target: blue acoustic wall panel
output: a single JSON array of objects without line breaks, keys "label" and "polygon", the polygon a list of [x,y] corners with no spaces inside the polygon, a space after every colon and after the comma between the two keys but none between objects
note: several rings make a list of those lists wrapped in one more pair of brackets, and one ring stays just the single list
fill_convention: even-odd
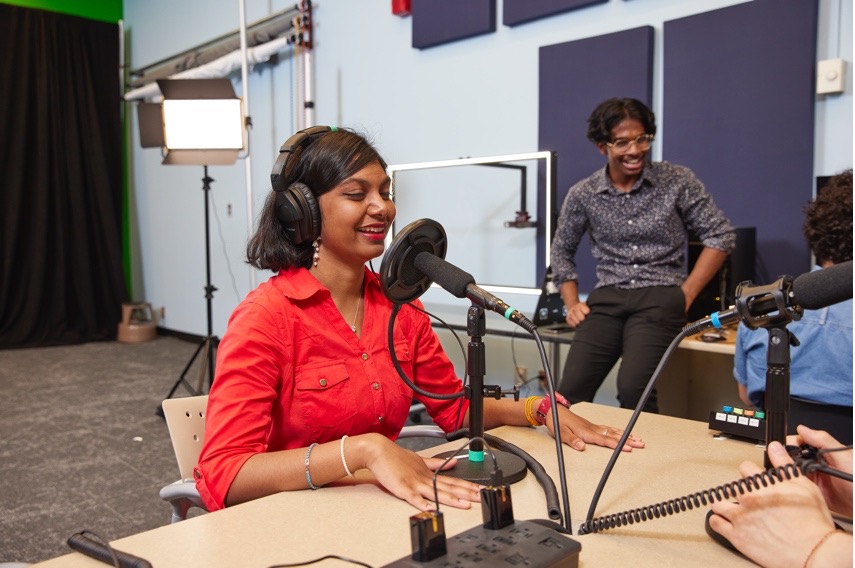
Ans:
[{"label": "blue acoustic wall panel", "polygon": [[528,0],[503,0],[503,24],[507,26],[514,26],[538,19],[580,8],[608,2],[608,0],[540,0],[536,1]]},{"label": "blue acoustic wall panel", "polygon": [[755,283],[765,284],[784,274],[798,275],[809,269],[809,250],[802,235],[803,207],[811,197],[813,184],[815,47],[817,42],[817,0],[758,0],[664,23],[664,105],[662,125],[663,157],[669,161],[692,167],[735,226],[756,226],[757,256]]},{"label": "blue acoustic wall panel", "polygon": [[[629,97],[638,99],[650,105],[652,97],[653,46],[654,32],[652,27],[647,26],[620,32],[548,46],[541,47],[539,55],[539,150],[557,151],[556,217],[570,187],[605,165],[605,159],[587,138],[587,120],[594,108],[603,100],[614,97]],[[581,292],[590,292],[596,283],[595,266],[586,238],[577,254],[577,263],[580,273],[579,287]],[[543,199],[539,199],[538,219],[542,219],[545,214]]]},{"label": "blue acoustic wall panel", "polygon": [[495,0],[412,0],[412,47],[422,49],[496,31],[496,15]]}]

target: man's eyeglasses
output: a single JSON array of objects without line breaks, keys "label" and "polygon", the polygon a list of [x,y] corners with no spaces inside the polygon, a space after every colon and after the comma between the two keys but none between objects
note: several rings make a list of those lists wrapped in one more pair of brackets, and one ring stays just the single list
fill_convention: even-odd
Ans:
[{"label": "man's eyeglasses", "polygon": [[606,142],[606,145],[615,150],[621,152],[625,152],[629,150],[632,144],[635,144],[638,150],[645,150],[649,148],[651,143],[654,139],[654,134],[643,134],[632,140],[619,139],[612,142]]}]

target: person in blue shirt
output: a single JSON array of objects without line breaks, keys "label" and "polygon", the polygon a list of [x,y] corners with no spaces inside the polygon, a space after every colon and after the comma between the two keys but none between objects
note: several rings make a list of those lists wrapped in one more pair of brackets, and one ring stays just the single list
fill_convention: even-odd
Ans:
[{"label": "person in blue shirt", "polygon": [[[788,415],[790,433],[794,432],[797,423],[827,430],[843,444],[852,444],[853,356],[853,303],[851,299],[819,310],[805,310],[803,317],[788,324],[787,329],[799,340],[799,345],[790,347],[790,409]],[[853,174],[851,169],[832,177],[806,209],[806,219],[803,230],[817,263],[815,271],[852,259],[853,229]],[[768,333],[765,329],[751,330],[741,322],[737,331],[734,369],[740,397],[746,405],[763,408],[766,381]]]}]

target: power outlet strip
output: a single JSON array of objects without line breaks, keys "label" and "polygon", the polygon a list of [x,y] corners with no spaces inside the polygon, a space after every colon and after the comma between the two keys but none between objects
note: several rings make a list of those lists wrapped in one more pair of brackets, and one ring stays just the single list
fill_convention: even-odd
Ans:
[{"label": "power outlet strip", "polygon": [[419,562],[408,556],[387,565],[383,568],[462,568],[466,567],[491,568],[503,567],[514,568],[520,567],[531,568],[578,568],[578,559],[582,544],[550,528],[531,521],[515,521],[514,523],[498,530],[485,529],[481,524],[446,540],[447,554],[428,562]]}]

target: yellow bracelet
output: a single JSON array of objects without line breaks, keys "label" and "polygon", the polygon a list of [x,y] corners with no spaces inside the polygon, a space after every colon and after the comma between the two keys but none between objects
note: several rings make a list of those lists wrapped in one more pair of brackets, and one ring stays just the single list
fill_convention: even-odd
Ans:
[{"label": "yellow bracelet", "polygon": [[806,559],[804,564],[804,568],[808,568],[814,555],[821,546],[833,535],[837,532],[836,528],[830,531],[821,538],[814,546],[811,550]]},{"label": "yellow bracelet", "polygon": [[541,425],[535,418],[533,414],[533,410],[534,404],[540,397],[536,396],[531,396],[526,399],[524,407],[525,416],[530,425],[535,427]]}]

